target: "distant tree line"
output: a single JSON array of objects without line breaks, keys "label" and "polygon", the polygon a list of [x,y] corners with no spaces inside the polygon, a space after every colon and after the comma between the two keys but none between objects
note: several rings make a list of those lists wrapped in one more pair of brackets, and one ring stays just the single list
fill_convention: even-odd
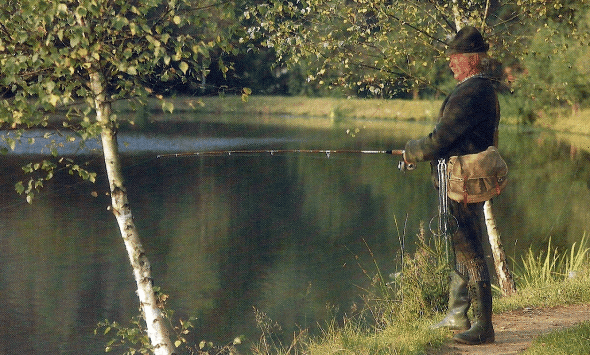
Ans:
[{"label": "distant tree line", "polygon": [[444,52],[445,44],[460,27],[469,24],[480,28],[491,45],[490,54],[503,63],[503,79],[513,93],[508,98],[518,104],[515,113],[525,122],[534,120],[537,112],[551,108],[578,109],[589,105],[590,91],[590,8],[588,0],[456,0],[452,1],[432,0],[399,1],[389,0],[342,1],[326,0],[292,1],[273,0],[261,2],[247,1],[234,10],[244,30],[233,39],[240,50],[234,55],[225,55],[223,63],[232,67],[224,73],[213,60],[206,81],[182,90],[189,94],[208,95],[238,91],[243,87],[249,87],[253,94],[285,95],[375,97],[384,98],[430,98],[443,96],[454,84]]}]

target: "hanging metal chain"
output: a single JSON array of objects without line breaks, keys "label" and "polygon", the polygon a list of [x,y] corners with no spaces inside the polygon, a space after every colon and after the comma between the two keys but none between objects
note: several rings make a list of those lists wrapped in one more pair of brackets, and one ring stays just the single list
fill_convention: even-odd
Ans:
[{"label": "hanging metal chain", "polygon": [[439,221],[438,219],[439,234],[446,235],[448,231],[448,222],[447,218],[448,212],[448,205],[447,188],[448,182],[447,169],[447,165],[445,159],[439,159],[437,167],[438,176],[439,194]]},{"label": "hanging metal chain", "polygon": [[[454,217],[450,215],[448,208],[448,183],[447,164],[445,159],[438,159],[437,171],[439,200],[438,213],[438,225],[435,232],[431,226],[431,232],[436,236],[444,238],[445,250],[445,255],[448,265],[454,265],[454,256],[452,252],[451,239],[451,234],[452,234],[449,216]],[[435,218],[431,219],[431,225]]]}]

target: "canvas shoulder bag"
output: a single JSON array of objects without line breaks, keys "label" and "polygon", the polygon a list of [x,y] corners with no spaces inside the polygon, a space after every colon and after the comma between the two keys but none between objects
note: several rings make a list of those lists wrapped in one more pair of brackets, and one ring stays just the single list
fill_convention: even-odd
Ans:
[{"label": "canvas shoulder bag", "polygon": [[500,194],[507,184],[507,176],[508,170],[507,165],[495,146],[490,146],[484,151],[479,153],[450,157],[447,164],[448,178],[448,194],[449,198],[455,201],[467,203],[474,203],[486,201]]}]

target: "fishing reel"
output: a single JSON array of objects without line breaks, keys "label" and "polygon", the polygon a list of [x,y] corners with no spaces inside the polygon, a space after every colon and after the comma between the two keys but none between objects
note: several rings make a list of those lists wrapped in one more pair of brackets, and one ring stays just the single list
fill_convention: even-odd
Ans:
[{"label": "fishing reel", "polygon": [[398,170],[400,170],[402,172],[414,170],[416,166],[414,163],[409,163],[403,160],[398,162]]}]

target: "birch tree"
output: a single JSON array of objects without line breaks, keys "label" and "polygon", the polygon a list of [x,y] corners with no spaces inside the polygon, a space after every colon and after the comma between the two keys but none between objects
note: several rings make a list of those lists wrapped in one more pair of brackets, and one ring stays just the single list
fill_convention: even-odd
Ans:
[{"label": "birch tree", "polygon": [[[464,26],[469,24],[480,28],[492,45],[492,56],[514,56],[506,46],[509,41],[519,42],[523,35],[512,26],[521,26],[520,22],[548,6],[546,2],[534,0],[513,3],[488,0],[414,1],[357,0],[353,1],[312,0],[292,2],[271,1],[250,9],[245,16],[258,19],[250,30],[250,37],[255,38],[262,34],[264,43],[269,47],[275,48],[280,60],[292,65],[303,62],[309,67],[308,80],[334,87],[343,86],[348,88],[354,93],[366,93],[372,96],[390,97],[399,94],[398,90],[428,90],[443,93],[452,87],[452,80],[446,85],[440,68],[448,65],[444,53],[447,42]],[[496,269],[504,294],[512,294],[515,289],[496,227],[490,202],[485,205],[486,224],[496,263]]]},{"label": "birch tree", "polygon": [[[226,4],[209,1],[194,2],[185,0],[6,0],[0,8],[0,86],[3,97],[0,103],[0,122],[3,128],[11,130],[11,135],[3,135],[4,151],[13,149],[27,129],[49,126],[49,115],[60,110],[65,112],[61,131],[70,132],[66,140],[82,142],[99,136],[102,144],[112,204],[110,208],[114,214],[132,266],[140,304],[150,342],[155,354],[172,354],[174,348],[158,307],[149,262],[135,226],[124,183],[118,149],[117,132],[121,120],[112,110],[112,103],[117,100],[131,98],[140,104],[158,88],[171,81],[201,80],[212,59],[211,51],[232,51],[230,41],[233,10]],[[16,186],[18,192],[25,194],[29,203],[46,180],[51,179],[56,168],[66,168],[85,179],[94,180],[95,174],[84,170],[70,160],[58,157],[57,142],[48,146],[52,154],[41,161],[28,164],[28,171],[36,174],[27,182],[20,182]],[[171,112],[172,106],[162,99],[162,108]],[[51,137],[51,131],[47,131],[45,138]]]}]

